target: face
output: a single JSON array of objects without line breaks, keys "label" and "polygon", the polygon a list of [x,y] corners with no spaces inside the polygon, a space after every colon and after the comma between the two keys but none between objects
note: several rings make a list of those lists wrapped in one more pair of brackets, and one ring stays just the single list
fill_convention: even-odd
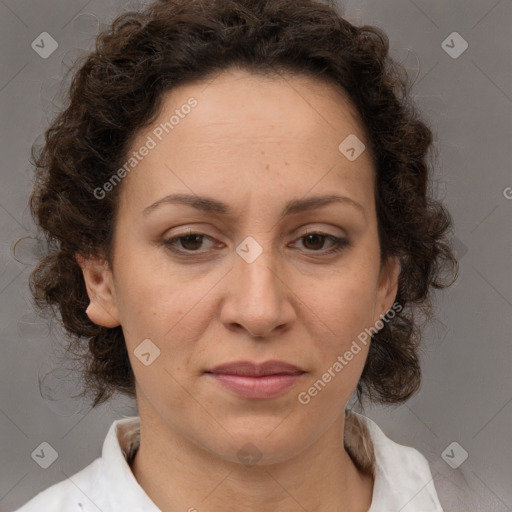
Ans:
[{"label": "face", "polygon": [[[265,463],[290,459],[315,442],[341,415],[358,382],[369,348],[361,342],[357,353],[352,342],[392,306],[396,294],[397,262],[391,261],[381,268],[374,195],[374,166],[367,150],[354,159],[348,159],[338,146],[351,134],[366,144],[364,129],[346,96],[332,86],[306,77],[266,78],[231,69],[209,82],[179,87],[166,95],[158,119],[138,134],[132,146],[137,162],[122,179],[111,269],[94,260],[83,266],[91,302],[88,313],[93,322],[107,326],[122,325],[135,378],[139,411],[205,450],[234,462],[241,447],[250,442],[257,446]],[[299,368],[300,373],[278,377],[230,377],[209,374],[216,366],[236,362],[264,363],[273,359]],[[190,197],[184,203],[170,197],[178,193]],[[311,202],[325,196],[339,196],[339,200]],[[352,358],[343,357],[352,348]],[[316,392],[308,392],[317,381]]]}]

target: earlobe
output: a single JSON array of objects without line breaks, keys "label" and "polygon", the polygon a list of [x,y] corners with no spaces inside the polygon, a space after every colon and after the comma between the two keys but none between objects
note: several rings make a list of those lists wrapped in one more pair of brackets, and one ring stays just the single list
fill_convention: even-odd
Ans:
[{"label": "earlobe", "polygon": [[90,303],[86,310],[87,315],[92,322],[98,325],[105,327],[112,328],[120,325],[115,294],[115,289],[112,277],[112,273],[107,261],[96,258],[86,258],[77,253],[75,257],[82,271]]}]

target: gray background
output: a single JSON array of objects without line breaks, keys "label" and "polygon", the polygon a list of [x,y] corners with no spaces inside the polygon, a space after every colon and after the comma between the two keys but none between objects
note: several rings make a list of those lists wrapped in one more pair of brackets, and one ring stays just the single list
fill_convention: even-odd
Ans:
[{"label": "gray background", "polygon": [[[437,295],[437,320],[428,327],[423,348],[424,379],[421,391],[403,406],[390,408],[367,408],[365,412],[395,441],[418,448],[429,460],[441,501],[449,511],[512,511],[512,392],[510,331],[512,326],[511,246],[512,178],[511,171],[512,139],[512,1],[440,0],[353,0],[343,2],[345,16],[355,24],[374,24],[384,29],[390,39],[392,55],[404,64],[413,78],[416,102],[435,132],[437,149],[437,194],[447,202],[455,221],[454,245],[460,261],[460,278],[452,288]],[[89,48],[96,32],[123,10],[138,6],[140,2],[69,0],[1,0],[0,5],[0,66],[1,151],[0,226],[0,511],[11,511],[40,491],[78,471],[99,456],[103,439],[113,419],[137,413],[131,401],[121,398],[92,412],[85,403],[69,398],[78,391],[71,375],[64,374],[57,358],[62,335],[34,315],[26,280],[37,255],[37,246],[24,239],[16,248],[16,261],[12,254],[12,242],[34,232],[27,206],[32,174],[28,158],[30,148],[58,107],[58,93],[63,72],[75,57]],[[49,442],[59,454],[57,460],[47,469],[40,468],[30,455],[43,442]],[[55,52],[43,60],[30,45],[43,32],[49,32],[59,45]],[[452,469],[440,455],[455,440],[469,455],[458,469]],[[470,46],[457,58],[451,57],[441,44],[453,32],[458,32]],[[454,461],[463,453],[458,446],[449,454]],[[460,42],[448,43],[457,51]]]}]

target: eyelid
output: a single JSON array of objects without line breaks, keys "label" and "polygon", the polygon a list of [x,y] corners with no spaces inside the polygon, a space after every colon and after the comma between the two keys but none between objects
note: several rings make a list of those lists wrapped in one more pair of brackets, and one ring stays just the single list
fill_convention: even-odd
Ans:
[{"label": "eyelid", "polygon": [[[302,234],[296,236],[292,242],[296,242],[312,234],[318,235],[334,243],[329,249],[311,250],[305,249],[301,251],[313,257],[326,257],[339,252],[346,247],[351,245],[350,241],[347,237],[341,236],[337,236],[319,229],[309,228]],[[163,240],[163,244],[172,252],[180,256],[191,256],[200,257],[210,252],[209,250],[190,250],[177,248],[173,245],[180,239],[191,235],[195,235],[205,239],[209,239],[215,242],[215,238],[198,230],[194,231],[190,227],[187,231],[176,234]]]},{"label": "eyelid", "polygon": [[[337,238],[349,238],[345,231],[338,227],[335,229],[342,230],[342,234],[335,234],[328,231],[328,228],[316,226],[311,227],[311,223],[304,225],[309,226],[303,233],[304,224],[293,230],[293,240],[312,234],[320,234],[326,236]],[[185,231],[174,233],[167,238],[164,234],[164,239],[170,240],[171,239],[183,237],[190,235],[200,235],[207,238],[214,239],[219,235],[208,234],[201,230],[207,228],[194,228],[188,227]]]}]

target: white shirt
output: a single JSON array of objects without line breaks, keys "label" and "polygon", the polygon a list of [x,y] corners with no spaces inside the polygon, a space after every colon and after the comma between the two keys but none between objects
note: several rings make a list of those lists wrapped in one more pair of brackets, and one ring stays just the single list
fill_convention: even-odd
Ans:
[{"label": "white shirt", "polygon": [[[82,470],[41,492],[15,512],[126,512],[161,512],[137,482],[128,463],[137,451],[140,438],[139,417],[135,416],[113,421],[103,444],[102,455]],[[345,423],[344,444],[357,466],[370,469],[374,478],[372,502],[369,512],[444,512],[438,499],[428,461],[416,449],[397,444],[387,437],[373,421],[357,413],[347,412]]]}]

